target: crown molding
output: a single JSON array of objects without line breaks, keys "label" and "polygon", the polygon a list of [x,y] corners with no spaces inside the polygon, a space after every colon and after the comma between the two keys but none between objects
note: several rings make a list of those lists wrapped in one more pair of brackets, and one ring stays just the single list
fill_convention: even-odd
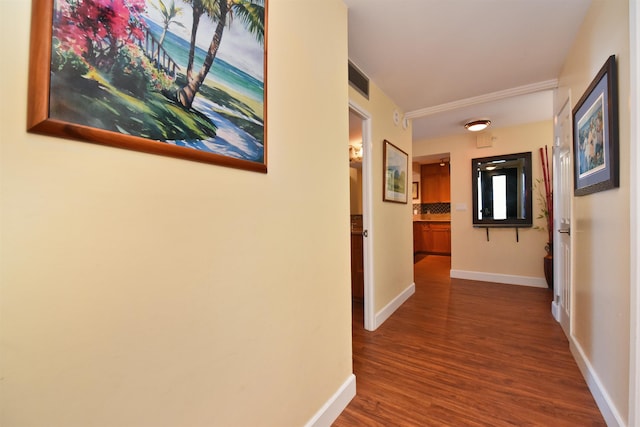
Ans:
[{"label": "crown molding", "polygon": [[427,116],[439,113],[458,109],[488,102],[496,101],[512,97],[534,93],[557,88],[558,84],[558,79],[549,80],[490,93],[434,106],[408,112],[404,116],[409,119]]}]

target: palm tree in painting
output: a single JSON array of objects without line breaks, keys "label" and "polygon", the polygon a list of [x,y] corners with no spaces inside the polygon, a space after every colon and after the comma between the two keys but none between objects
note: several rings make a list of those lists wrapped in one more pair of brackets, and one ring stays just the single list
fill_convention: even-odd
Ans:
[{"label": "palm tree in painting", "polygon": [[[190,0],[193,10],[193,24],[187,72],[187,84],[178,91],[178,102],[186,108],[190,108],[213,63],[218,51],[227,21],[230,26],[234,19],[239,19],[244,26],[256,39],[260,44],[264,44],[264,0]],[[195,48],[195,40],[199,19],[205,12],[217,23],[215,31],[202,66],[197,74],[193,76],[193,60]]]},{"label": "palm tree in painting", "polygon": [[158,0],[158,4],[152,2],[151,4],[154,8],[160,12],[162,16],[163,26],[163,30],[158,44],[162,46],[167,32],[170,25],[173,24],[177,25],[183,28],[185,28],[183,24],[175,19],[182,14],[182,8],[176,6],[174,0],[172,0],[168,8],[162,0]]},{"label": "palm tree in painting", "polygon": [[212,11],[215,9],[217,0],[185,0],[185,2],[190,4],[192,8],[192,25],[190,41],[190,45],[186,76],[189,82],[192,78],[193,62],[194,62],[196,42],[196,38],[200,20],[203,14],[208,13],[211,15]]}]

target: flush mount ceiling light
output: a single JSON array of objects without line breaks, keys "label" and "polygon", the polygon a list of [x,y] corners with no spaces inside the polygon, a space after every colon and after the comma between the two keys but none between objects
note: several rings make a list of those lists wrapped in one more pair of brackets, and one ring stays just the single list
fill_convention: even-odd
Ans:
[{"label": "flush mount ceiling light", "polygon": [[464,127],[468,130],[474,132],[482,131],[483,130],[487,128],[491,123],[491,121],[486,119],[481,119],[483,120],[477,120],[471,121],[465,124]]}]

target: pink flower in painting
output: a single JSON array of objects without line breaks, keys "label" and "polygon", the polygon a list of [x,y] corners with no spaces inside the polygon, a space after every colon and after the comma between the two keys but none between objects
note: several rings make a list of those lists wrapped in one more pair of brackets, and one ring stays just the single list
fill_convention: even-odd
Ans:
[{"label": "pink flower in painting", "polygon": [[60,0],[57,4],[54,20],[54,36],[60,39],[62,50],[73,50],[83,55],[87,61],[94,64],[111,63],[116,54],[118,49],[137,40],[141,40],[144,36],[143,31],[144,20],[141,15],[145,10],[145,0]]}]

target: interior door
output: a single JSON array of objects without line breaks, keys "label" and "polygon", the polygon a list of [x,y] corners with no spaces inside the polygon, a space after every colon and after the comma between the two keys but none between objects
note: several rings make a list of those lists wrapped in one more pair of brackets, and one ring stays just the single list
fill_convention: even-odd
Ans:
[{"label": "interior door", "polygon": [[555,132],[555,145],[553,154],[554,162],[554,220],[555,224],[554,239],[554,312],[567,337],[570,337],[572,275],[571,270],[571,205],[573,188],[572,157],[571,149],[572,138],[570,103],[568,99],[555,118],[556,127]]}]

